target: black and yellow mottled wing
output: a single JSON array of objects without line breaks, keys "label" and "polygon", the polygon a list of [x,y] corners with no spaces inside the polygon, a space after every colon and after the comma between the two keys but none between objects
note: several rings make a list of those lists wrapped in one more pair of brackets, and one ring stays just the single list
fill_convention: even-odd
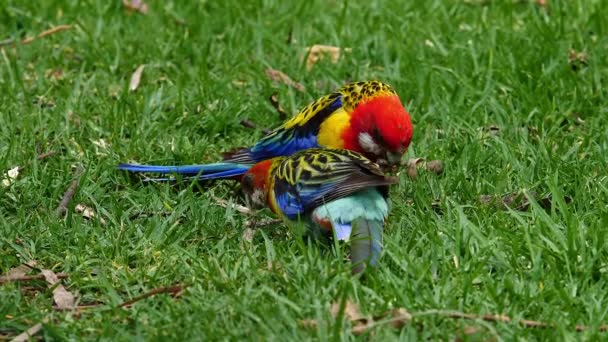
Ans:
[{"label": "black and yellow mottled wing", "polygon": [[279,165],[274,174],[274,195],[277,206],[287,218],[293,219],[316,208],[325,203],[344,197],[368,187],[386,187],[397,182],[396,178],[385,175],[377,165],[359,154],[348,150],[324,149],[310,149],[297,153],[286,159]]},{"label": "black and yellow mottled wing", "polygon": [[288,156],[298,151],[313,148],[323,147],[334,148],[339,146],[319,146],[318,137],[321,124],[340,109],[349,113],[363,100],[381,94],[396,94],[394,90],[388,85],[378,81],[367,81],[347,84],[330,94],[320,98],[307,106],[292,118],[263,138],[252,147],[240,149],[225,156],[225,161],[237,163],[253,163],[279,156]]}]

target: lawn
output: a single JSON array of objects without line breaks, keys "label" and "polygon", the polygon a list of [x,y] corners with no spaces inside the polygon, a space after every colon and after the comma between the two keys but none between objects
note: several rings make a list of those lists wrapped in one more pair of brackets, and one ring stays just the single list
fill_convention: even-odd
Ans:
[{"label": "lawn", "polygon": [[[57,284],[48,287],[44,280],[0,283],[0,339],[9,339],[44,320],[37,336],[45,339],[306,340],[315,339],[550,340],[607,338],[600,325],[608,323],[608,161],[607,115],[608,27],[605,17],[606,1],[485,1],[481,0],[357,1],[149,1],[147,14],[127,10],[120,1],[3,1],[0,9],[0,172],[0,275],[26,262],[36,261],[36,267],[26,273],[34,276],[43,269],[67,275],[60,282],[76,299],[76,304],[94,306],[74,311],[56,310]],[[402,169],[399,184],[391,190],[393,206],[385,233],[385,248],[380,267],[363,278],[352,277],[341,246],[329,248],[307,241],[280,224],[258,229],[250,243],[243,237],[249,217],[217,204],[217,197],[238,203],[238,187],[228,182],[181,185],[145,184],[114,169],[119,162],[185,164],[217,161],[222,151],[249,144],[283,121],[268,99],[273,93],[289,115],[348,81],[379,79],[394,86],[412,116],[415,133],[406,157],[442,161],[443,173],[429,172],[421,162],[415,179]],[[345,48],[335,63],[327,57],[306,68],[305,50],[316,43]],[[179,283],[183,291],[158,294],[121,307],[144,293]],[[384,314],[400,308],[410,313],[412,319],[392,325]],[[56,210],[73,180],[78,185],[63,217]],[[268,78],[268,68],[280,70],[305,88]],[[348,318],[351,307],[376,320],[372,327]],[[480,315],[507,315],[510,322],[483,320]],[[129,83],[139,65],[145,65],[138,85]],[[37,35],[58,25],[72,26],[42,37]],[[243,127],[242,119],[252,120],[258,128]],[[550,325],[533,328],[522,319]],[[332,314],[331,306],[346,308],[345,313]],[[460,320],[454,312],[473,315]],[[255,217],[271,218],[266,211]]]}]

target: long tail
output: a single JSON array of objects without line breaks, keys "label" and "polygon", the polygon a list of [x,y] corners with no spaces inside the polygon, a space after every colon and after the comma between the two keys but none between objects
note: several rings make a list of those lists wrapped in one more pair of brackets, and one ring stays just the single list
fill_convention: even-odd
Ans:
[{"label": "long tail", "polygon": [[[152,165],[125,164],[118,164],[118,169],[138,173],[178,174],[188,176],[182,179],[213,180],[224,179],[231,178],[245,174],[251,166],[247,164],[227,163],[219,163],[196,165],[168,166]],[[172,177],[163,177],[159,178],[147,178],[146,181],[171,181],[176,179]]]},{"label": "long tail", "polygon": [[358,219],[352,223],[351,244],[351,255],[352,271],[354,275],[365,270],[368,265],[373,267],[377,266],[378,261],[382,248],[382,243],[383,223],[379,221],[375,220]]}]

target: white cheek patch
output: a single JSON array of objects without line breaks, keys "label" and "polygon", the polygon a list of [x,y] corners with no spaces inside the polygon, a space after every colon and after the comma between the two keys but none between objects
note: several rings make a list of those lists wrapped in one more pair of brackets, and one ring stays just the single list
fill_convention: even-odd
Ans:
[{"label": "white cheek patch", "polygon": [[366,152],[371,153],[375,155],[381,155],[382,153],[382,149],[374,140],[369,133],[365,132],[363,132],[359,134],[358,139],[360,145]]},{"label": "white cheek patch", "polygon": [[257,205],[261,207],[265,206],[265,198],[263,190],[257,189],[252,193],[251,198],[252,202],[256,205]]}]

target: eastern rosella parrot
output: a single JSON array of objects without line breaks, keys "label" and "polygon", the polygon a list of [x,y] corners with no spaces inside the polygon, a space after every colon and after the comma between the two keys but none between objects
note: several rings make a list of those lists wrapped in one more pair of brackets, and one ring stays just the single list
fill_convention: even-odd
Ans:
[{"label": "eastern rosella parrot", "polygon": [[397,178],[385,175],[379,166],[358,153],[342,149],[324,149],[316,148],[298,152],[288,157],[277,157],[254,164],[241,179],[241,184],[247,203],[256,206],[266,206],[286,221],[303,221],[313,232],[322,233],[329,237],[334,236],[339,240],[350,240],[353,273],[358,273],[365,269],[367,265],[376,266],[382,247],[383,226],[389,210],[388,193],[388,186],[398,182]]},{"label": "eastern rosella parrot", "polygon": [[[291,119],[264,137],[251,147],[240,149],[226,156],[224,162],[200,165],[166,166],[128,164],[119,164],[118,169],[136,172],[152,172],[166,174],[170,173],[194,176],[199,180],[230,178],[243,175],[255,163],[278,156],[287,156],[301,150],[318,147],[347,149],[361,153],[373,161],[395,165],[399,164],[412,138],[413,129],[410,117],[395,91],[388,85],[378,81],[367,81],[348,84],[308,105]],[[158,178],[152,180],[169,180],[172,178]]]}]

